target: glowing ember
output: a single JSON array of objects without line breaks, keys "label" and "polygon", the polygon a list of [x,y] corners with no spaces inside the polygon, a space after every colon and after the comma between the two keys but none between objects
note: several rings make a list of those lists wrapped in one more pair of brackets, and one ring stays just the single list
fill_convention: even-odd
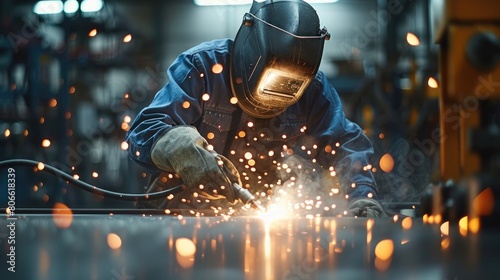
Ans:
[{"label": "glowing ember", "polygon": [[42,147],[46,148],[50,146],[51,144],[50,140],[46,139],[42,140]]},{"label": "glowing ember", "polygon": [[212,66],[212,72],[215,74],[219,74],[223,71],[223,67],[222,64],[216,64]]},{"label": "glowing ember", "polygon": [[441,234],[444,236],[448,236],[449,234],[449,221],[447,221],[443,223],[440,227]]},{"label": "glowing ember", "polygon": [[190,107],[190,102],[186,101],[184,101],[182,105],[182,107],[186,109]]},{"label": "glowing ember", "polygon": [[394,167],[394,160],[392,156],[388,153],[385,153],[381,158],[379,163],[380,167],[384,172],[388,173],[392,171]]},{"label": "glowing ember", "polygon": [[406,38],[408,44],[412,46],[418,46],[420,43],[419,38],[414,34],[410,32],[408,32]]},{"label": "glowing ember", "polygon": [[132,39],[132,35],[130,34],[126,34],[128,35],[124,36],[123,41],[125,43],[127,43],[131,41]]},{"label": "glowing ember", "polygon": [[178,238],[175,242],[175,246],[177,254],[176,253],[176,258],[180,266],[185,269],[191,268],[194,264],[194,258],[196,251],[196,247],[193,241],[187,238]]},{"label": "glowing ember", "polygon": [[407,230],[411,229],[412,225],[412,218],[410,217],[406,217],[402,220],[402,224],[401,224],[403,229],[406,230]]},{"label": "glowing ember", "polygon": [[207,134],[207,139],[214,139],[215,135],[214,133],[210,132],[208,133]]},{"label": "glowing ember", "polygon": [[444,251],[445,250],[449,247],[450,243],[450,239],[451,238],[448,237],[444,238],[441,242],[441,247]]},{"label": "glowing ember", "polygon": [[97,29],[93,29],[89,32],[88,36],[90,37],[93,37],[97,35]]},{"label": "glowing ember", "polygon": [[202,95],[202,100],[204,101],[208,101],[210,99],[210,95],[207,93],[206,93]]},{"label": "glowing ember", "polygon": [[125,141],[123,141],[120,146],[122,150],[127,150],[129,146],[127,142]]},{"label": "glowing ember", "polygon": [[107,236],[107,243],[110,248],[114,250],[121,248],[122,242],[121,238],[116,234],[114,233],[109,233]]},{"label": "glowing ember", "polygon": [[462,217],[459,221],[459,231],[460,235],[465,236],[467,236],[468,228],[468,217],[466,216],[464,217]]},{"label": "glowing ember", "polygon": [[438,83],[436,79],[432,77],[429,77],[428,81],[427,83],[430,88],[438,88]]},{"label": "glowing ember", "polygon": [[475,234],[479,232],[480,226],[480,219],[477,217],[469,219],[468,228],[471,233]]},{"label": "glowing ember", "polygon": [[387,260],[391,258],[394,250],[394,245],[393,241],[389,239],[386,239],[381,241],[376,245],[375,250],[375,254],[378,259],[383,260]]},{"label": "glowing ember", "polygon": [[53,108],[57,106],[57,100],[53,98],[49,100],[49,104],[48,105]]},{"label": "glowing ember", "polygon": [[43,170],[45,167],[43,163],[41,162],[39,162],[37,166],[38,171],[39,170]]},{"label": "glowing ember", "polygon": [[62,203],[55,203],[55,204],[52,210],[52,217],[53,221],[57,227],[62,228],[68,228],[71,226],[73,218],[73,214],[71,209],[69,207]]},{"label": "glowing ember", "polygon": [[237,104],[238,103],[238,99],[235,97],[233,97],[230,99],[230,103],[233,104]]}]

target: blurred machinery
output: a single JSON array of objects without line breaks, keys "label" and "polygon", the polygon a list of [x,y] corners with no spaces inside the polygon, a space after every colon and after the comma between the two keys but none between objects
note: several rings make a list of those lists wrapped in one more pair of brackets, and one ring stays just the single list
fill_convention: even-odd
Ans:
[{"label": "blurred machinery", "polygon": [[431,215],[439,215],[451,220],[466,216],[470,217],[481,216],[486,225],[498,226],[494,219],[500,212],[500,183],[499,179],[500,163],[500,63],[500,13],[500,2],[483,0],[473,2],[461,0],[449,1],[437,0],[432,2],[432,11],[434,16],[435,30],[434,38],[440,45],[440,76],[442,85],[440,99],[440,130],[439,140],[441,151],[441,179],[445,184],[433,186],[422,197],[424,213]]},{"label": "blurred machinery", "polygon": [[[151,98],[148,92],[154,92],[163,81],[160,72],[152,66],[155,62],[152,44],[147,43],[148,38],[128,23],[129,19],[110,5],[105,5],[98,11],[90,13],[80,10],[50,14],[37,13],[34,8],[39,1],[5,1],[2,5],[0,32],[0,159],[25,158],[46,162],[85,181],[89,181],[113,190],[122,190],[137,193],[145,176],[133,166],[128,166],[127,155],[122,142],[130,120],[134,117],[133,111]],[[36,206],[51,205],[56,202],[64,202],[76,207],[87,206],[100,206],[102,199],[86,194],[67,186],[66,182],[53,177],[40,174],[34,176],[31,168],[18,167],[18,185],[26,186],[26,190],[18,194],[17,200],[19,204]],[[5,182],[0,182],[0,191],[5,190]],[[0,203],[6,203],[6,196],[0,196]],[[132,173],[138,175],[124,177]]]}]

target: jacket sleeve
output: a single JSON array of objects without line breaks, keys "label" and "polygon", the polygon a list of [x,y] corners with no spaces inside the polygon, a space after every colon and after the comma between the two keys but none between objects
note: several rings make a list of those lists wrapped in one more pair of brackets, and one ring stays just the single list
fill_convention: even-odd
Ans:
[{"label": "jacket sleeve", "polygon": [[377,188],[370,164],[370,159],[373,153],[373,146],[369,139],[358,125],[347,119],[344,113],[341,101],[336,91],[326,78],[323,73],[319,72],[315,81],[311,84],[310,89],[313,92],[308,93],[312,98],[310,102],[311,109],[309,110],[306,142],[312,144],[316,143],[318,146],[316,157],[319,164],[328,169],[333,169],[337,177],[343,193],[349,195],[349,199],[362,196],[366,196],[370,193],[373,198],[377,198]]},{"label": "jacket sleeve", "polygon": [[205,89],[203,76],[195,65],[196,59],[191,55],[184,53],[177,58],[167,70],[168,82],[162,89],[157,92],[150,105],[141,110],[132,123],[130,128],[126,135],[126,140],[129,145],[128,152],[129,157],[147,170],[153,172],[159,171],[154,165],[151,158],[151,152],[154,145],[158,139],[174,126],[179,125],[190,125],[200,118],[202,110],[201,94]]}]

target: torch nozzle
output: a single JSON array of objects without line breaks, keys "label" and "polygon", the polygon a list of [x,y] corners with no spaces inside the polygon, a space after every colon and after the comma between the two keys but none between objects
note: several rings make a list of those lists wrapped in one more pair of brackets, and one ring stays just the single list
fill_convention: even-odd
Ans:
[{"label": "torch nozzle", "polygon": [[258,204],[254,196],[246,189],[240,186],[236,183],[233,183],[233,187],[236,193],[237,198],[244,204],[247,205],[249,204],[251,207],[259,211],[264,212],[265,212],[265,208],[262,205]]}]

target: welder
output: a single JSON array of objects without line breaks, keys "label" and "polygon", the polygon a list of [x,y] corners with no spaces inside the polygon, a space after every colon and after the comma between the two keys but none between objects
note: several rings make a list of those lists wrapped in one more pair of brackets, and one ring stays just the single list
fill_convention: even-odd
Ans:
[{"label": "welder", "polygon": [[[373,152],[372,144],[359,126],[346,118],[338,94],[319,67],[325,42],[330,36],[325,27],[321,28],[318,15],[312,6],[301,0],[274,1],[253,1],[249,12],[245,13],[240,27],[234,39],[219,39],[202,43],[180,54],[168,69],[168,83],[157,92],[151,103],[138,114],[126,136],[129,146],[129,156],[152,174],[148,193],[170,188],[180,180],[185,188],[182,192],[153,203],[141,203],[140,207],[153,207],[171,209],[218,209],[235,206],[238,201],[238,193],[232,185],[240,186],[253,194],[274,195],[273,190],[289,178],[283,178],[283,174],[293,178],[299,174],[317,174],[320,179],[323,172],[334,173],[347,202],[347,213],[357,216],[381,217],[386,215],[377,198],[377,186],[370,167],[370,157]],[[292,158],[302,158],[305,164],[286,164]],[[331,190],[334,185],[325,185],[324,189]],[[290,172],[282,172],[292,167],[296,167]]]}]

